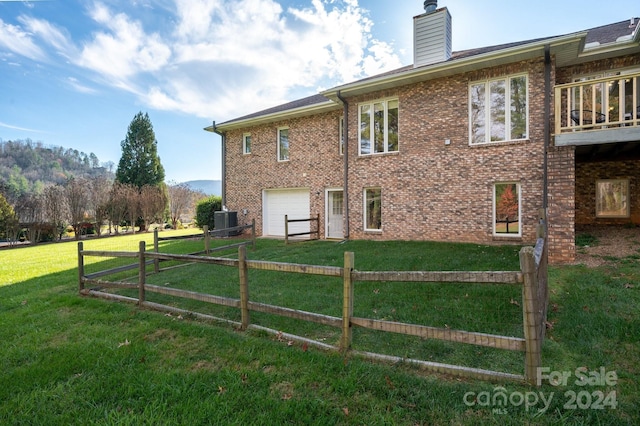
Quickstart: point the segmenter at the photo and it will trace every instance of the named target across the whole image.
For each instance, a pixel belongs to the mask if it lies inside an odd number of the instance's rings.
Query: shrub
[[[196,222],[198,227],[203,228],[206,224],[210,229],[214,229],[214,212],[222,210],[222,198],[219,196],[209,196],[211,197],[204,198],[199,201],[196,206]]]

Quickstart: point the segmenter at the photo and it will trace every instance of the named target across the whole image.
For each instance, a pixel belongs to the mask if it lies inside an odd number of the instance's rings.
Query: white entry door
[[[343,190],[331,190],[327,192],[327,205],[326,222],[327,220],[326,229],[327,229],[326,238],[333,238],[340,239],[344,238],[343,225]]]

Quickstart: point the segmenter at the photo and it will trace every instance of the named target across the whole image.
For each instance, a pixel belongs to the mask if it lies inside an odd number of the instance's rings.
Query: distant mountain
[[[193,190],[202,192],[207,195],[214,195],[221,196],[222,192],[222,182],[218,180],[193,180],[189,181],[183,183],[187,185]]]

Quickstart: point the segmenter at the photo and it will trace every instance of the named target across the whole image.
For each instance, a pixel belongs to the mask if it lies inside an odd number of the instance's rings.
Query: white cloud
[[[78,64],[115,81],[118,86],[122,86],[128,78],[139,73],[159,70],[167,64],[171,55],[171,50],[156,33],[146,34],[140,23],[121,13],[114,14],[103,4],[97,3],[91,11],[91,16],[104,30],[95,32],[92,40],[84,44],[80,56],[77,60]]]
[[[174,47],[175,61],[187,74],[194,63],[207,64],[211,69],[208,92],[192,93],[185,108],[192,109],[196,105],[208,106],[207,110],[191,111],[201,116],[221,115],[230,118],[234,115],[251,112],[289,100],[293,91],[306,88],[308,94],[313,93],[315,87],[330,86],[354,80],[375,73],[400,67],[401,63],[388,44],[372,39],[371,34],[372,23],[355,0],[343,1],[328,1],[313,0],[310,7],[282,9],[279,3],[271,0],[209,1],[196,2],[199,17],[193,27],[185,20],[192,12],[177,12],[182,17],[178,29],[192,29],[178,31],[180,38]],[[175,87],[166,87],[165,95],[181,103]],[[177,1],[177,8],[187,7],[185,2]]]
[[[174,0],[173,7],[115,9],[100,2],[89,4],[87,12],[95,26],[90,35],[72,42],[68,32],[48,21],[22,17],[22,28],[0,23],[0,46],[21,43],[21,47],[12,49],[17,54],[41,61],[47,58],[41,46],[48,45],[67,58],[70,65],[93,72],[88,76],[98,83],[132,93],[143,103],[153,108],[183,112],[205,118],[227,119],[314,93],[316,87],[329,87],[402,66],[400,60],[389,44],[374,39],[371,34],[373,24],[356,0],[312,0],[303,7],[290,7],[285,10],[276,0]],[[69,78],[66,82],[76,90],[91,93],[97,92]],[[163,22],[152,30],[148,26]],[[145,15],[135,16],[143,9]]]
[[[0,123],[0,127],[2,127],[14,130],[37,133],[45,133],[44,131],[26,128],[21,127],[1,122]]]
[[[68,77],[67,79],[67,83],[75,90],[80,93],[93,94],[97,93],[99,92],[95,89],[89,87],[80,83],[76,78],[72,77]]]
[[[64,29],[59,29],[54,25],[47,21],[24,16],[19,18],[19,20],[30,33],[37,37],[43,42],[53,47],[58,53],[67,58],[75,56],[76,50],[67,33]]]
[[[44,61],[48,58],[44,51],[33,40],[32,35],[17,26],[5,23],[1,18],[0,20],[0,47],[3,47],[21,56],[23,56],[36,61]]]
[[[176,30],[176,35],[180,38],[186,40],[199,40],[207,37],[211,28],[211,17],[222,9],[222,2],[219,0],[175,0],[178,17],[178,24]]]

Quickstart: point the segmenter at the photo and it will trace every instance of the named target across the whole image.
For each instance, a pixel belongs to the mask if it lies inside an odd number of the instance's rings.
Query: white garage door
[[[301,189],[288,189],[264,190],[263,234],[271,236],[284,236],[285,232],[284,218],[287,214],[289,219],[308,219],[310,215],[309,188],[303,188]],[[289,223],[289,233],[309,232],[309,222]]]

